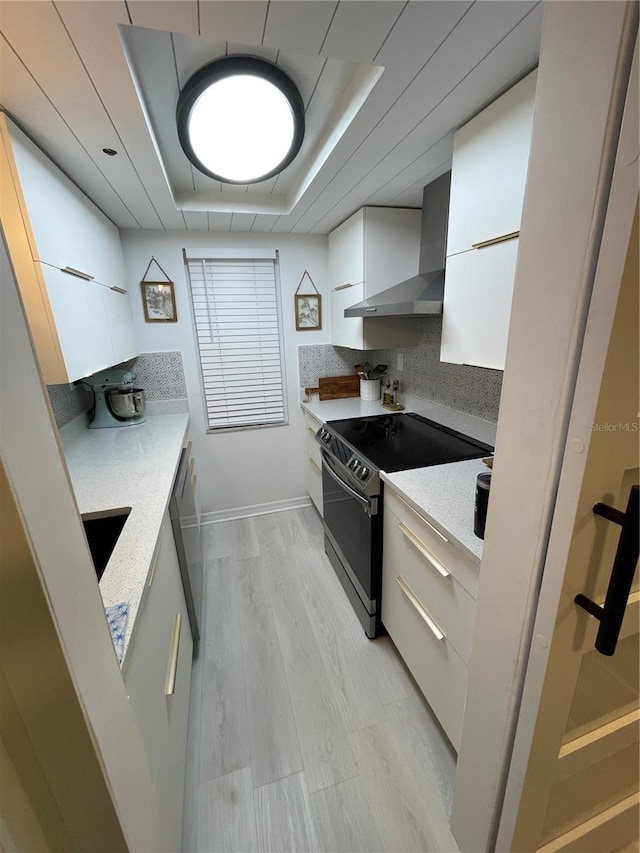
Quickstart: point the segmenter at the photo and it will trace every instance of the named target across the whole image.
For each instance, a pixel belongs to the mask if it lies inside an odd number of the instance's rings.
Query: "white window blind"
[[[231,257],[229,251],[221,252],[225,257],[195,257],[196,250],[190,250],[186,256],[191,288],[209,429],[270,425],[286,422],[286,413],[277,266],[277,253],[272,252],[270,257]]]

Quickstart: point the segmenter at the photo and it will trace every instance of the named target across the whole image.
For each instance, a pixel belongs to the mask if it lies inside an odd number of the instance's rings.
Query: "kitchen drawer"
[[[320,446],[315,439],[315,434],[322,422],[305,410],[304,414],[305,426],[305,446],[307,463],[306,476],[308,493],[321,516],[323,513],[322,468],[322,460]]]
[[[468,664],[470,653],[476,602],[451,574],[444,576],[441,572],[449,571],[438,560],[431,557],[432,553],[407,525],[401,521],[387,507],[384,517],[384,535],[383,570],[394,578],[401,575],[462,659]]]
[[[316,508],[322,517],[323,514],[323,489],[321,469],[315,466],[317,465],[314,459],[308,457],[307,482],[307,487],[309,495]]]
[[[468,673],[467,667],[446,638],[437,639],[416,608],[402,590],[396,579],[398,575],[394,571],[383,570],[382,607],[382,621],[403,659],[455,749],[459,751],[464,714]],[[399,576],[407,581],[403,573]]]
[[[385,487],[384,498],[385,513],[388,509],[402,522],[425,547],[453,576],[464,589],[470,594],[473,599],[477,599],[479,568],[479,563],[473,560],[448,540],[446,533],[442,533],[407,503],[387,483]],[[469,525],[473,525],[473,519],[469,517]]]
[[[307,455],[309,459],[313,459],[320,470],[321,470],[322,460],[320,444],[315,440],[315,431],[312,427],[306,426],[305,430]]]

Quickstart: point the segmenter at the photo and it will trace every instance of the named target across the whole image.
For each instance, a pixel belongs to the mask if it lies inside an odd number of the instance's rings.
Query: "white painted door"
[[[632,489],[640,482],[639,434],[638,221],[638,106],[637,59],[626,111],[574,398],[521,707],[497,843],[497,850],[581,853],[638,849],[639,787],[639,673],[638,508],[626,510]],[[629,579],[618,610],[622,623],[615,647],[603,645],[604,621],[586,613],[576,602],[576,596],[586,596],[598,605],[611,604],[607,589],[624,588],[624,583],[611,581],[614,563]],[[593,511],[597,503],[615,508],[622,526]],[[621,555],[622,531],[631,531],[629,553]]]

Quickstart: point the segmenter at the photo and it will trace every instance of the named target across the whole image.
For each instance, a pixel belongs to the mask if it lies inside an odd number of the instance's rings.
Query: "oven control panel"
[[[321,426],[316,433],[316,439],[326,452],[334,461],[342,472],[341,476],[346,476],[347,480],[368,496],[373,496],[379,494],[380,489],[379,472],[368,460],[364,459],[346,442],[325,426]]]

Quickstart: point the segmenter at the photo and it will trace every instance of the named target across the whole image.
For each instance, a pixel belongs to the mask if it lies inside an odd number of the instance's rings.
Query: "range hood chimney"
[[[424,187],[419,268],[419,274],[344,310],[345,317],[409,317],[442,314],[444,291],[444,274],[451,171]]]

